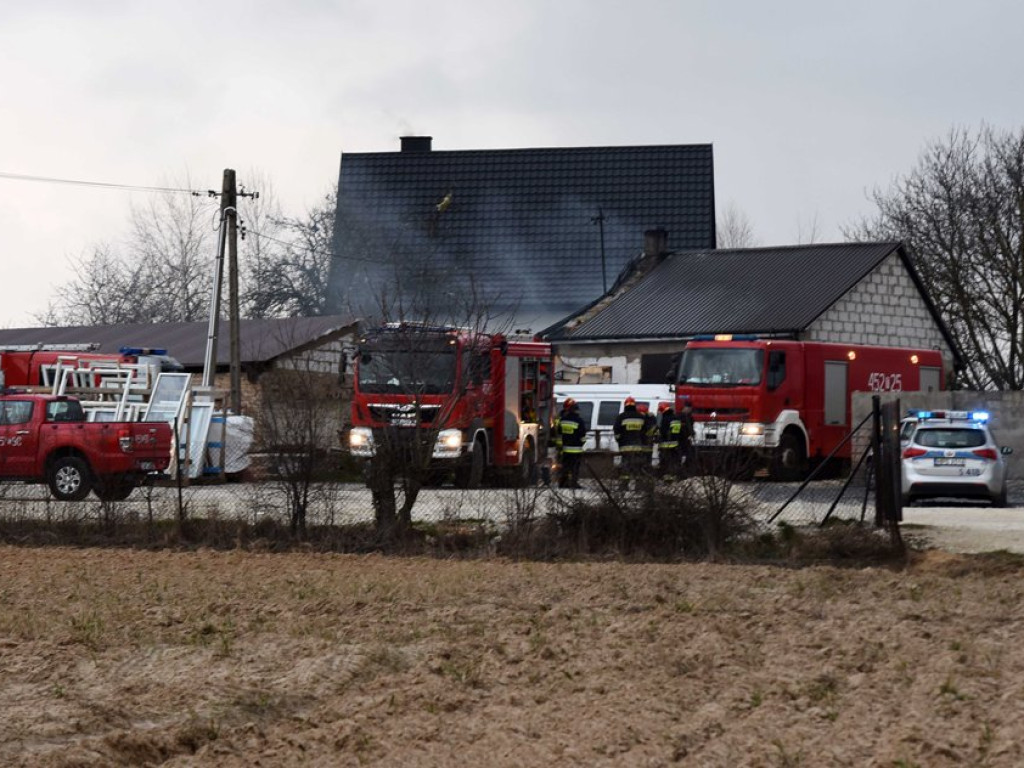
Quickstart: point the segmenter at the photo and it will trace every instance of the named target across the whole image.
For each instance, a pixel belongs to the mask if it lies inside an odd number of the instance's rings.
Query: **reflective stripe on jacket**
[[[587,430],[586,425],[577,412],[572,412],[562,415],[559,421],[557,434],[562,447],[563,453],[582,453],[584,441]]]

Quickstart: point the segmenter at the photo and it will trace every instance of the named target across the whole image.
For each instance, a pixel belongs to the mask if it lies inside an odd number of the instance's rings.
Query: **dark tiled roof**
[[[0,329],[0,349],[14,345],[55,344],[99,344],[98,352],[115,353],[123,346],[163,348],[188,369],[201,369],[204,362],[208,331],[207,322],[138,324],[112,326],[89,326]],[[347,316],[334,315],[306,318],[242,320],[239,327],[241,359],[243,364],[266,363],[284,353],[301,347],[352,326],[355,322]],[[230,361],[229,327],[226,320],[221,322],[218,331],[217,361],[219,366],[228,366]]]
[[[673,253],[622,293],[594,310],[575,326],[561,324],[545,330],[546,337],[555,341],[639,338],[682,338],[705,333],[789,333],[802,331],[894,251],[910,266],[899,242],[816,245],[729,250],[707,250]]]
[[[489,304],[501,304],[559,317],[603,294],[599,227],[592,220],[603,210],[607,285],[642,248],[644,230],[667,229],[669,249],[715,247],[713,157],[711,145],[362,153],[344,153],[340,173],[333,282],[340,308],[361,310],[360,301],[378,296],[377,280],[389,280],[397,273],[394,267],[380,268],[380,262],[398,263],[398,277],[421,288],[438,279],[437,292],[464,295],[464,280],[470,275]]]

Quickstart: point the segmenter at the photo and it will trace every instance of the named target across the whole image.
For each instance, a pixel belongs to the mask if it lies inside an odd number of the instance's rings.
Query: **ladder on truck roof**
[[[101,345],[97,343],[65,344],[40,344],[4,345],[0,345],[0,352],[24,352],[47,351],[90,352],[96,351]]]
[[[135,421],[139,419],[148,402],[151,389],[151,375],[150,366],[146,364],[131,364],[101,360],[79,360],[73,355],[58,357],[55,365],[41,367],[44,385],[52,387],[53,395],[64,395],[76,397],[80,402],[90,421]]]

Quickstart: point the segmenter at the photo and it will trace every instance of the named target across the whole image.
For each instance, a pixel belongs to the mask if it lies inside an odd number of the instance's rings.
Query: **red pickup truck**
[[[170,463],[172,434],[170,426],[162,422],[88,422],[80,402],[70,397],[34,394],[4,394],[0,399],[0,480],[18,480],[48,484],[53,495],[60,500],[81,500],[92,491],[102,500],[121,500],[127,498],[148,473],[164,471]]]

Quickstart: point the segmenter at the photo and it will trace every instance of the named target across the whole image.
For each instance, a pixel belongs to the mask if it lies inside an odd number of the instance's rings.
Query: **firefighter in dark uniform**
[[[657,434],[658,426],[656,417],[650,413],[648,403],[641,402],[637,406],[637,410],[644,418],[643,441],[643,449],[644,459],[642,467],[643,472],[642,476],[645,480],[653,479],[654,475],[653,459],[654,447],[657,441]]]
[[[666,402],[661,402],[658,408],[659,418],[658,429],[659,475],[667,482],[672,482],[679,475],[681,462],[680,439],[683,424],[682,417],[677,415],[670,404]]]
[[[634,397],[627,397],[624,402],[624,407],[614,423],[613,431],[621,457],[619,480],[621,488],[628,489],[630,479],[639,479],[646,471],[643,463],[650,460],[644,452],[645,431],[647,427],[647,419],[638,411]]]
[[[679,436],[680,448],[680,461],[682,465],[682,471],[688,476],[694,475],[696,471],[696,454],[693,442],[694,436],[694,425],[692,413],[692,404],[689,397],[684,397],[682,410],[679,417],[681,423]]]
[[[584,441],[588,428],[579,413],[578,405],[574,399],[570,398],[565,401],[562,413],[558,421],[558,438],[561,442],[562,466],[559,481],[559,486],[565,488],[579,488],[579,467],[583,452]]]

